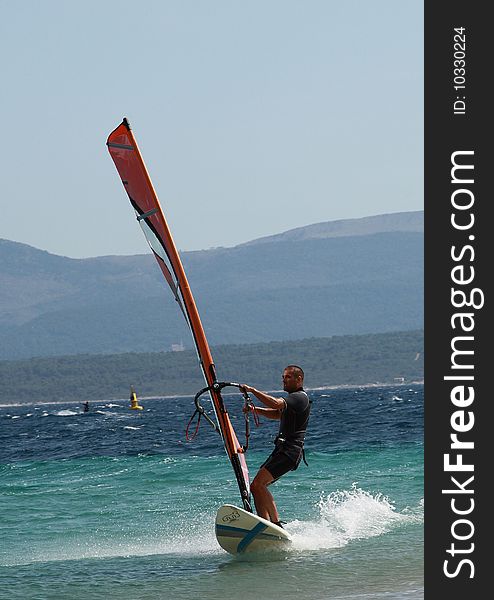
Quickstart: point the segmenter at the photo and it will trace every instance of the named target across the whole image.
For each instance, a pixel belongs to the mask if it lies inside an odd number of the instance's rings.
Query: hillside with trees
[[[220,380],[244,382],[266,390],[281,389],[281,370],[288,364],[300,364],[306,372],[306,386],[311,388],[341,385],[357,385],[422,380],[424,364],[423,350],[424,346],[423,330],[326,338],[313,338],[294,341],[273,342],[264,344],[223,345],[212,348]],[[192,395],[203,387],[204,383],[195,351],[131,353],[109,355],[87,355],[37,358],[18,361],[0,361],[0,404],[120,399],[127,397],[130,385],[134,385],[139,396]]]

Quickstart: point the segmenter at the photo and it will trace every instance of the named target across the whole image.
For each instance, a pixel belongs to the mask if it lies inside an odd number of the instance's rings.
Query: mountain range
[[[319,223],[262,238],[233,247],[180,253],[211,345],[267,342],[351,334],[375,333],[421,329],[423,324],[423,211],[417,211]],[[116,256],[76,259],[56,255],[13,241],[0,239],[0,360],[88,353],[150,352],[170,349],[172,345],[192,346],[190,333],[152,255]]]

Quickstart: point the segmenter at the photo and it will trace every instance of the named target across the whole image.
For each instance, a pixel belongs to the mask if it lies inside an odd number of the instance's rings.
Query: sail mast
[[[248,470],[243,452],[232,425],[219,388],[213,359],[195,302],[178,252],[137,143],[128,121],[126,119],[109,135],[107,142],[107,146],[136,214],[164,276],[171,288],[190,327],[196,347],[202,371],[207,384],[226,452],[232,464],[238,484],[245,510],[252,511],[250,504],[250,494]]]

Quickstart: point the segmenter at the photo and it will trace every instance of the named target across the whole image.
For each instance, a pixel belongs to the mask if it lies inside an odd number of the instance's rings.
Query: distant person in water
[[[275,449],[260,468],[251,485],[251,490],[254,498],[257,514],[261,517],[281,526],[279,515],[273,497],[267,487],[286,473],[297,468],[304,455],[304,441],[310,413],[310,402],[306,393],[303,389],[304,373],[301,367],[294,365],[290,365],[285,368],[282,376],[283,388],[289,395],[285,398],[276,398],[245,384],[241,386],[246,392],[251,393],[267,407],[245,406],[244,411],[254,410],[259,414],[271,419],[280,420],[279,432],[274,441]]]
[[[83,406],[84,408],[84,412],[88,412],[89,410],[89,403],[90,402],[86,401]]]

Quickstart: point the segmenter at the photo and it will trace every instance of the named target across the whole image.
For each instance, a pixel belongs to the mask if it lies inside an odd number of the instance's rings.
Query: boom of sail
[[[203,409],[198,403],[198,399],[202,393],[209,393],[217,423],[216,429],[220,432],[226,452],[230,460],[236,477],[244,508],[252,513],[250,497],[249,475],[244,453],[245,449],[239,443],[220,391],[228,385],[239,385],[219,382],[216,375],[216,369],[206,337],[180,258],[163,212],[138,146],[128,121],[124,119],[122,123],[108,136],[107,146],[149,245],[191,331],[206,384],[205,388],[196,395],[196,404],[198,411],[214,424],[204,413]]]

